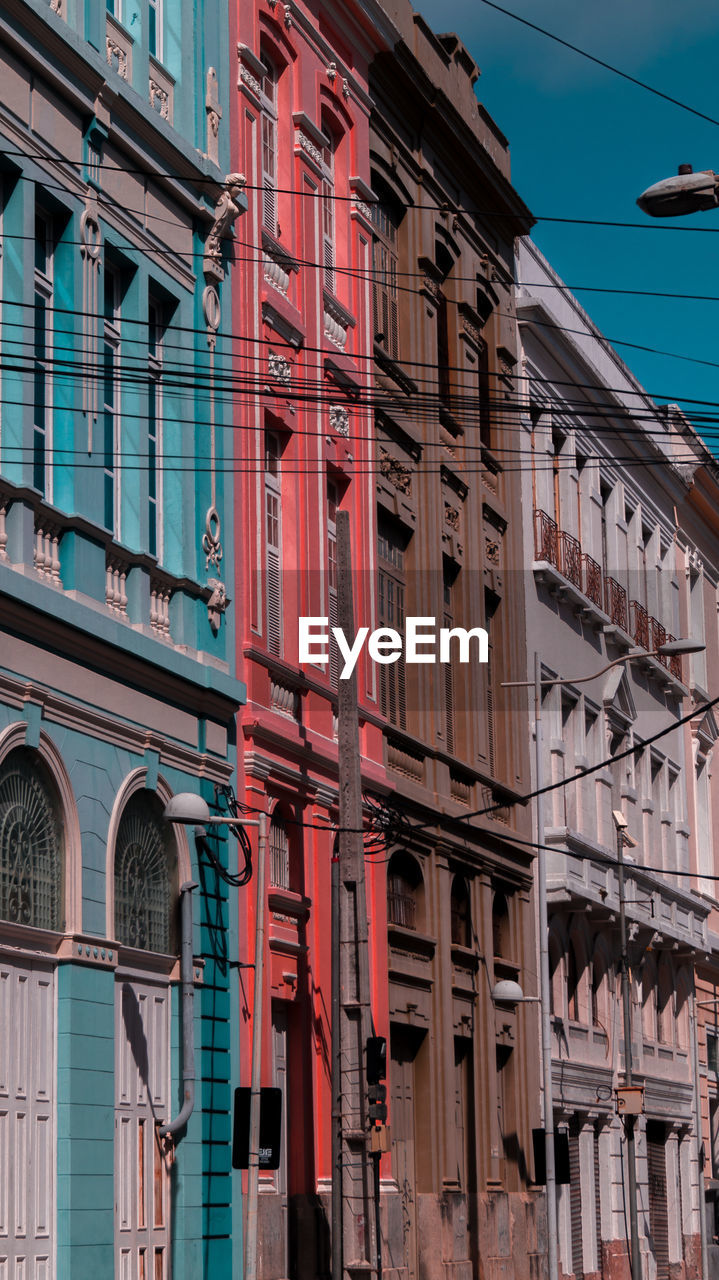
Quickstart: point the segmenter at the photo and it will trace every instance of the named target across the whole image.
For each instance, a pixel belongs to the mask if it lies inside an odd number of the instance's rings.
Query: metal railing
[[[650,652],[656,650],[674,638],[658,620],[649,614],[646,607],[636,600],[629,601],[626,589],[614,578],[604,573],[599,563],[581,549],[581,543],[575,536],[561,529],[553,518],[542,509],[534,509],[535,558],[552,565],[593,604],[608,615],[613,625],[620,628],[632,637],[636,645]],[[662,657],[658,659],[676,679],[682,680],[682,663],[679,655]]]

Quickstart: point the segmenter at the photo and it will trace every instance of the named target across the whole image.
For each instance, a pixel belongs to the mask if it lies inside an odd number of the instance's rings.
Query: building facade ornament
[[[167,90],[151,77],[149,78],[149,98],[151,107],[165,120],[169,120],[169,108],[170,96]]]
[[[332,405],[329,410],[330,429],[336,434],[346,438],[349,436],[349,413],[347,408],[343,405]]]
[[[292,371],[290,362],[283,356],[275,352],[270,351],[268,359],[268,363],[269,373],[271,377],[285,386],[289,386],[291,382]]]
[[[126,81],[128,77],[127,52],[108,35],[106,38],[106,60],[110,67]]]
[[[240,75],[241,81],[249,87],[255,95],[259,97],[261,92],[261,86],[259,81],[252,73],[248,67],[240,65]]]
[[[224,280],[224,270],[222,264],[222,241],[229,238],[235,221],[242,211],[237,199],[246,184],[246,176],[236,173],[228,175],[225,181],[224,188],[216,206],[214,222],[206,240],[203,267],[205,275],[217,280]]]
[[[396,458],[389,454],[381,445],[379,449],[380,456],[379,469],[381,474],[395,489],[405,494],[410,494],[412,485],[412,471],[410,467],[402,463]]]
[[[209,159],[217,165],[219,158],[219,129],[222,116],[222,111],[219,100],[217,73],[214,67],[209,67],[206,82],[206,97],[205,101],[207,134],[206,141],[206,153]]]
[[[320,150],[304,132],[300,130],[298,133],[299,144],[315,162],[318,166],[322,164],[322,154]]]
[[[206,570],[210,570],[210,566],[214,566],[215,570],[219,571],[223,555],[223,550],[221,540],[221,524],[219,514],[213,505],[206,513],[205,530],[202,539],[202,548],[206,557]]]
[[[207,585],[211,590],[211,594],[207,602],[208,620],[213,632],[218,633],[222,617],[231,603],[231,599],[227,594],[225,585],[221,579],[215,578],[208,578]]]

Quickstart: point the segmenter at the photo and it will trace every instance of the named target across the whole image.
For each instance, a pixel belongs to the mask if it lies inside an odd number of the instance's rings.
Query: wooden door
[[[56,1166],[55,1145],[55,971],[39,963],[16,962],[0,958],[0,1174],[0,1277],[4,1280],[52,1280],[55,1275],[54,1215]]]
[[[168,986],[119,980],[116,987],[115,1018],[115,1229],[117,1280],[170,1280],[169,1167],[158,1136],[158,1125],[169,1118],[169,1069],[170,995]]]
[[[411,1028],[392,1025],[390,1040],[390,1118],[393,1171],[399,1187],[402,1215],[404,1258],[391,1260],[391,1266],[406,1266],[409,1280],[418,1276],[417,1257],[417,1227],[416,1124],[415,1107],[417,1103],[415,1083],[415,1061],[423,1036]]]

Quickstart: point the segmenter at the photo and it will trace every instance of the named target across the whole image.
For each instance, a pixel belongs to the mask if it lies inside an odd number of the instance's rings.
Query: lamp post
[[[539,928],[540,1006],[543,1112],[545,1149],[548,1257],[548,1280],[559,1280],[557,1208],[552,1081],[551,998],[547,896],[547,861],[544,843],[544,785],[542,735],[542,688],[578,684],[592,681],[614,667],[636,659],[651,657],[668,657],[702,651],[705,645],[692,639],[682,639],[665,643],[651,652],[637,647],[590,674],[573,678],[542,679],[540,653],[535,650],[534,681],[503,682],[504,688],[533,687],[535,710],[535,781],[538,855],[537,860],[537,888]],[[641,1268],[634,1269],[634,1249],[633,1256],[632,1280],[641,1280]],[[622,878],[620,893],[620,909],[624,910]],[[627,981],[627,998],[625,1002],[625,1026],[628,999],[630,995]],[[636,1188],[634,1194],[634,1211],[636,1215]],[[631,1043],[628,1049],[631,1070]]]
[[[639,196],[636,203],[646,213],[654,217],[675,217],[719,207],[719,176],[710,170],[694,173],[691,165],[681,164],[676,176],[659,181],[648,188]]]

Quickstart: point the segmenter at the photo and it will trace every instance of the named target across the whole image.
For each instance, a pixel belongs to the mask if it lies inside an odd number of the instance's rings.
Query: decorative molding
[[[219,129],[222,116],[222,111],[219,101],[217,74],[215,68],[211,66],[208,70],[206,80],[206,98],[205,102],[206,114],[206,154],[213,163],[218,164],[219,160]]]
[[[222,265],[222,240],[230,238],[235,220],[243,212],[237,198],[247,183],[244,174],[233,173],[226,176],[223,190],[215,209],[214,222],[206,240],[203,267],[205,276],[218,281],[224,279],[224,269]]]
[[[359,200],[355,200],[355,209],[359,212],[370,222],[372,221],[372,211],[369,205],[365,201]]]
[[[107,553],[106,558],[106,570],[105,601],[108,608],[114,613],[120,616],[127,617],[127,609],[128,599],[126,589],[127,574],[129,566],[127,560],[116,555]]]
[[[162,639],[171,641],[169,608],[172,592],[170,585],[155,579],[150,579],[150,626],[154,633]]]
[[[380,456],[379,469],[381,475],[396,489],[405,494],[410,494],[412,485],[412,469],[391,455],[380,445],[379,452]]]
[[[35,536],[33,553],[34,567],[37,572],[58,586],[62,587],[59,556],[59,546],[63,531],[61,526],[51,522],[47,522],[42,518],[37,518],[35,525]]]
[[[150,76],[149,81],[149,99],[151,107],[164,119],[169,121],[170,117],[170,95],[169,91]]]
[[[57,14],[62,17],[63,16],[63,0],[50,0],[50,6],[51,10]]]
[[[240,80],[249,87],[255,95],[259,98],[261,93],[261,85],[259,81],[246,66],[240,65]]]
[[[284,11],[284,18],[283,18],[285,27],[289,30],[292,26],[292,11],[291,4],[287,3],[283,5]]]
[[[279,256],[271,253],[265,245],[263,249],[263,278],[267,283],[284,297],[287,297],[291,278],[290,271]]]
[[[322,166],[322,152],[302,130],[298,130],[298,140],[301,147],[313,160],[318,166]]]
[[[345,405],[332,405],[329,410],[329,415],[330,429],[337,435],[348,438],[349,434],[349,412]]]
[[[207,584],[211,591],[207,604],[208,618],[211,628],[215,634],[219,630],[221,619],[232,601],[226,591],[225,584],[219,578],[209,578]]]
[[[106,59],[109,66],[122,78],[127,81],[128,79],[128,50],[124,48],[113,40],[110,36],[106,36]]]
[[[283,386],[290,387],[292,376],[292,367],[289,361],[285,357],[278,353],[270,351],[268,358],[268,366],[270,377],[280,382]]]
[[[458,509],[453,507],[446,501],[444,503],[444,522],[458,534],[460,531],[460,513]]]
[[[327,77],[333,85],[337,75],[337,65],[335,61],[331,61],[328,65],[326,69]]]
[[[205,531],[202,537],[202,548],[206,558],[205,569],[209,570],[211,565],[219,572],[221,562],[223,558],[223,550],[221,540],[221,524],[219,514],[213,505],[208,510],[206,514]]]
[[[347,78],[343,78],[342,83],[342,94],[345,99],[349,99],[350,93],[349,83]]]

